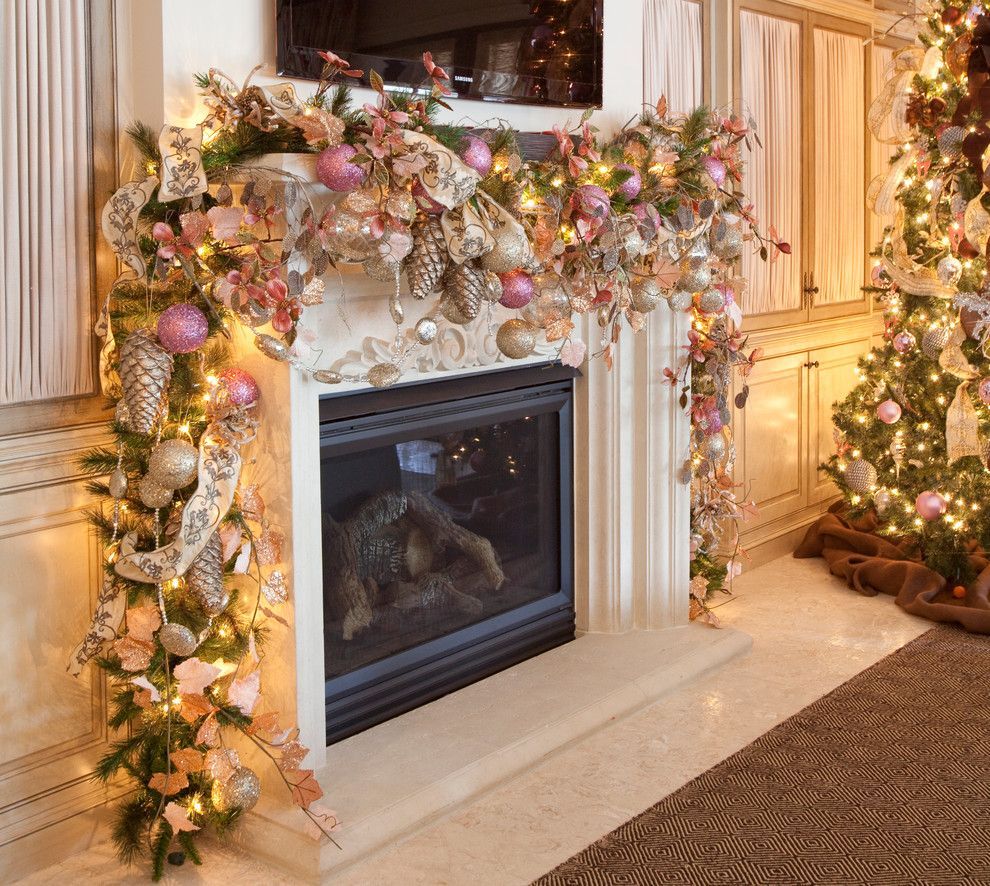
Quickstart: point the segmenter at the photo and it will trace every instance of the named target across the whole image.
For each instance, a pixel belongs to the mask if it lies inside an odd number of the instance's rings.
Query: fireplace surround
[[[327,744],[332,743],[572,639],[575,632],[573,568],[573,371],[553,364],[497,371],[320,400],[320,449]]]

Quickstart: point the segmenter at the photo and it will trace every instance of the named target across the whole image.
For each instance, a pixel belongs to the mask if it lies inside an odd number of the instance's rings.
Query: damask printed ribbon
[[[441,218],[441,226],[451,259],[458,264],[490,252],[501,238],[510,238],[526,255],[519,265],[525,267],[532,267],[538,264],[530,242],[521,224],[503,207],[479,189],[473,199],[460,206],[445,211]]]
[[[87,662],[100,652],[104,644],[118,636],[117,629],[123,619],[127,601],[125,594],[121,594],[115,575],[105,571],[95,611],[90,626],[81,642],[71,653],[67,670],[74,677],[79,676]]]
[[[978,434],[978,416],[968,391],[969,381],[964,381],[958,385],[954,398],[947,411],[945,432],[947,457],[949,465],[962,458],[969,456],[983,457]]]
[[[118,189],[104,207],[101,217],[101,226],[104,236],[122,267],[111,289],[121,282],[129,279],[144,280],[146,276],[146,266],[139,247],[136,229],[139,215],[158,185],[160,179],[152,175],[144,179],[129,182]],[[102,340],[99,366],[101,389],[108,396],[113,395],[119,385],[115,374],[111,368],[113,354],[116,347],[109,313],[110,296],[108,291],[93,330]]]
[[[260,87],[270,107],[283,119],[291,122],[290,118],[304,113],[304,109],[296,94],[293,84],[288,82],[284,82]]]
[[[159,146],[161,157],[161,185],[159,189],[159,200],[165,202],[197,195],[205,192],[208,187],[207,177],[202,161],[202,144],[203,132],[202,127],[183,128],[166,124],[162,129],[159,136]]]
[[[467,165],[453,152],[429,136],[422,133],[403,129],[402,134],[403,140],[413,153],[422,154],[426,161],[426,166],[417,174],[423,187],[431,198],[448,209],[452,209],[461,205],[474,195],[481,176],[477,171]]]
[[[239,409],[210,424],[200,441],[200,456],[197,488],[183,509],[178,532],[170,543],[153,551],[134,552],[134,539],[130,534],[123,539],[121,545],[122,554],[115,567],[117,574],[132,581],[157,584],[182,576],[205,546],[226,515],[233,500],[241,468],[239,449],[253,438],[256,422]]]

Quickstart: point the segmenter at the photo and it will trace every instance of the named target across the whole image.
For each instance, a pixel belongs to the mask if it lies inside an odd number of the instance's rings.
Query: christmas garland
[[[509,359],[531,355],[540,339],[554,344],[563,363],[582,364],[588,347],[576,334],[576,318],[591,312],[602,334],[594,352],[610,367],[623,329],[638,330],[661,301],[692,318],[684,358],[664,373],[692,415],[692,453],[684,468],[692,488],[692,615],[716,623],[707,602],[724,584],[727,568],[715,555],[725,526],[743,516],[731,476],[734,457],[727,399],[733,369],[748,373],[758,355],[743,353],[735,262],[749,240],[766,260],[790,248],[761,234],[741,191],[741,150],[751,127],[702,108],[681,118],[668,113],[663,100],[605,142],[585,114],[577,126],[555,128],[557,147],[544,162],[523,163],[513,131],[504,125],[480,133],[436,122],[448,76],[425,55],[429,91],[391,94],[373,72],[378,101],[355,109],[345,79],[358,73],[333,53],[326,53],[323,76],[312,98],[302,103],[290,84],[238,86],[216,70],[197,78],[210,113],[199,127],[131,128],[146,176],[118,189],[103,212],[103,231],[124,268],[100,315],[101,377],[116,410],[112,430],[117,446],[90,452],[82,463],[105,506],[92,514],[107,549],[105,580],[93,624],[69,667],[77,674],[91,657],[115,680],[110,726],[131,731],[112,745],[96,774],[106,780],[125,773],[137,788],[120,806],[114,837],[125,861],[149,849],[156,879],[174,846],[198,863],[194,836],[207,826],[223,832],[258,799],[259,781],[224,736],[237,732],[271,759],[301,809],[328,836],[337,820],[317,802],[321,794],[295,732],[264,707],[260,668],[267,633],[284,622],[274,608],[289,596],[282,570],[282,533],[267,518],[257,484],[241,478],[241,452],[257,432],[257,383],[232,363],[227,337],[231,321],[252,328],[257,349],[328,384],[359,380],[382,388],[398,381],[418,348],[435,340],[443,324],[467,324],[492,314],[494,302],[517,312],[494,332],[498,349]],[[303,319],[306,308],[323,301],[326,271],[343,262],[360,262],[369,276],[388,283],[388,306],[397,331],[389,358],[355,376],[309,361],[316,351]],[[319,184],[267,164],[266,154],[311,154]],[[436,302],[407,330],[400,281],[405,276],[412,299]]]

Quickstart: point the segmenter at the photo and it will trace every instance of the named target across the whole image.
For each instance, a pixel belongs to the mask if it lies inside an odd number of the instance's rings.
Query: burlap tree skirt
[[[794,554],[797,558],[824,557],[832,573],[845,579],[849,587],[865,595],[884,593],[895,596],[896,603],[908,612],[938,622],[957,622],[970,632],[990,634],[990,558],[974,541],[966,555],[977,576],[960,599],[954,596],[953,587],[944,577],[925,566],[907,542],[884,538],[876,534],[878,523],[875,513],[855,520],[844,518],[840,502],[810,527]]]

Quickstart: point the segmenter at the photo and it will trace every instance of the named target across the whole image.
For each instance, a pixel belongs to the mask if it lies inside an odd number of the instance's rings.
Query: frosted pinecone
[[[413,227],[413,248],[405,263],[410,292],[414,298],[423,299],[427,297],[437,288],[447,264],[448,254],[439,216],[431,215],[423,215]]]
[[[173,362],[172,357],[159,343],[155,334],[149,329],[138,329],[127,336],[120,349],[119,371],[121,380],[122,396],[126,409],[128,428],[137,433],[150,434],[161,414],[172,375]]]

